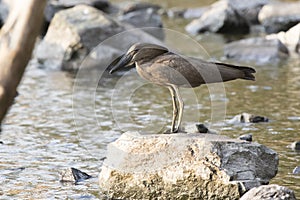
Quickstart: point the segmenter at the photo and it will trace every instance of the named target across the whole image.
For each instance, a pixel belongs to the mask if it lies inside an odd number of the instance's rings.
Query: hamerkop
[[[182,119],[183,110],[184,104],[179,92],[179,87],[189,87],[193,88],[204,84],[222,82],[238,79],[255,80],[253,73],[255,73],[255,69],[249,67],[237,66],[229,64],[205,61],[197,58],[182,56],[170,51],[165,47],[154,44],[144,43],[137,43],[130,47],[128,51],[123,55],[114,60],[110,65],[110,74],[118,70],[135,66],[139,75],[145,79],[153,83],[167,87],[171,93],[173,104],[173,116],[172,120],[171,133],[179,132]],[[176,118],[177,120],[177,127],[176,124]],[[176,101],[176,99],[178,102],[178,106]]]

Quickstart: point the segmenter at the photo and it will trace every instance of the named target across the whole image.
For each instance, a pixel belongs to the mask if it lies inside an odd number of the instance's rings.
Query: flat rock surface
[[[278,158],[277,153],[260,144],[247,142],[235,139],[231,139],[225,136],[214,134],[184,134],[142,135],[138,133],[130,132],[123,134],[119,139],[108,145],[107,159],[105,160],[99,177],[99,181],[102,192],[111,198],[122,199],[151,199],[155,198],[168,199],[185,199],[189,198],[204,199],[239,199],[242,194],[251,188],[267,182],[277,174]]]

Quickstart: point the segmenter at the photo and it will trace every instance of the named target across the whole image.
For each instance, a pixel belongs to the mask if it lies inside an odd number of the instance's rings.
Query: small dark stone
[[[92,176],[91,176],[86,173],[79,170],[75,168],[68,168],[68,169],[63,171],[63,172],[60,173],[61,177],[60,182],[70,182],[77,183],[81,181],[83,181],[87,179],[92,178]]]
[[[200,134],[201,133],[208,133],[209,131],[209,129],[203,124],[196,124],[196,127]]]
[[[293,174],[300,174],[300,166],[296,166],[293,170]]]
[[[83,4],[91,6],[96,8],[100,10],[104,10],[105,9],[109,6],[109,2],[106,0],[59,0],[61,1],[53,0],[49,0],[45,9],[44,16],[45,14],[45,19],[49,24],[55,14],[59,11],[66,9],[71,8],[77,5]]]
[[[73,176],[74,176],[75,182],[83,181],[87,179],[92,178],[92,176],[91,176],[86,173],[79,170],[75,168],[71,168]]]
[[[259,116],[247,113],[244,113],[237,115],[232,118],[232,119],[227,122],[231,124],[238,123],[255,123],[264,122],[268,122],[269,120],[268,118],[263,116]]]
[[[241,140],[244,140],[250,142],[252,142],[252,134],[247,134],[239,136],[240,141]]]
[[[250,117],[250,119],[249,119],[251,123],[267,122],[269,121],[269,119],[265,117],[261,116],[252,116],[254,117]]]

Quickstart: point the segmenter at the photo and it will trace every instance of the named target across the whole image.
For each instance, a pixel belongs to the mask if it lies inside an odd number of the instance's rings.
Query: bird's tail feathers
[[[215,63],[216,65],[220,65],[225,66],[231,68],[237,69],[241,71],[243,71],[244,75],[243,77],[239,77],[239,78],[247,80],[251,80],[255,81],[255,76],[252,74],[256,72],[257,71],[253,68],[244,66],[239,66],[223,63]]]

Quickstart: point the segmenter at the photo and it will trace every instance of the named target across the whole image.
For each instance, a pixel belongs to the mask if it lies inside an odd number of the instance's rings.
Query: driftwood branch
[[[43,13],[46,2],[46,0],[23,0],[19,2],[15,1],[15,3],[11,10],[6,23],[5,23],[0,32],[0,124],[12,103],[16,94],[16,90],[21,80],[26,67],[31,57],[32,52],[36,39],[39,34],[43,18]]]

